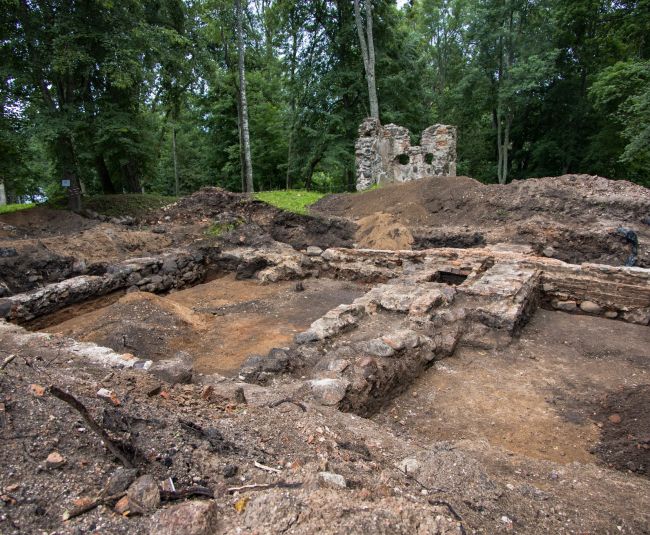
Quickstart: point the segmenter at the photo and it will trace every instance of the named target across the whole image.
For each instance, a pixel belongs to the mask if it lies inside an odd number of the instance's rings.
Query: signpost
[[[62,187],[68,188],[68,206],[70,210],[75,211],[79,211],[81,208],[81,192],[79,186],[72,186],[71,179],[62,179],[61,182]]]

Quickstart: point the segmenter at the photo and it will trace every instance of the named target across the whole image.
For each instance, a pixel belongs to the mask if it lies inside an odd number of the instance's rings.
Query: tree
[[[370,109],[370,116],[379,120],[379,110],[376,86],[375,65],[375,54],[373,34],[372,0],[365,0],[364,4],[366,19],[366,36],[364,36],[363,28],[363,24],[360,11],[359,0],[354,0],[355,21],[362,54],[365,72],[367,81]]]
[[[246,92],[245,51],[245,45],[243,31],[243,15],[242,11],[241,0],[235,0],[237,31],[238,64],[239,82],[239,97],[240,119],[241,145],[244,157],[245,179],[245,191],[252,193],[254,190],[250,143],[250,138],[248,114],[248,104]]]

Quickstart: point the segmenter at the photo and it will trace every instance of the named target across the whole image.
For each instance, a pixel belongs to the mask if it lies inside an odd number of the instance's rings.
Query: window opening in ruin
[[[397,156],[396,159],[401,165],[405,165],[409,164],[410,160],[409,155],[404,153]]]
[[[427,153],[425,156],[425,162],[429,165],[431,165],[433,162],[433,154],[431,153]]]
[[[454,273],[446,271],[438,271],[431,277],[430,282],[438,282],[447,284],[455,286],[462,284],[467,278],[469,274],[462,274]]]

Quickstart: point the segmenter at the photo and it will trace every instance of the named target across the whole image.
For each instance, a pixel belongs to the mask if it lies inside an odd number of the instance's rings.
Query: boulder
[[[347,488],[347,483],[345,479],[342,475],[330,472],[319,472],[318,479],[321,485],[325,487],[336,488]]]
[[[160,491],[156,482],[152,476],[147,474],[140,477],[129,487],[127,492],[128,502],[128,510],[132,513],[136,513],[143,514],[152,512],[160,505]]]
[[[577,309],[577,305],[575,301],[554,301],[553,306],[555,309],[567,312],[573,312]]]
[[[181,351],[177,353],[173,359],[154,362],[150,369],[151,373],[162,380],[172,384],[187,384],[192,382],[193,365],[191,357],[186,353]]]
[[[137,469],[132,469],[118,468],[110,477],[105,488],[105,495],[110,496],[125,491],[134,481],[137,475]]]
[[[308,382],[312,394],[316,401],[317,401],[323,405],[330,406],[337,405],[345,396],[350,382],[344,379],[338,379],[324,378],[322,379],[315,379]]]
[[[602,309],[599,305],[591,301],[584,301],[580,304],[580,308],[583,312],[596,315],[601,313]]]
[[[378,338],[358,343],[357,346],[358,350],[364,353],[375,356],[380,357],[389,357],[395,354],[395,350],[391,346],[381,339]]]

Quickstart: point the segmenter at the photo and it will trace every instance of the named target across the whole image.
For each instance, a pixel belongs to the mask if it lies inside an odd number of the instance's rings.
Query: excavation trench
[[[79,341],[92,342],[120,353],[130,353],[141,359],[157,361],[175,358],[181,351],[191,358],[195,373],[234,375],[249,354],[267,354],[272,348],[290,345],[295,334],[305,329],[315,320],[337,305],[350,302],[364,293],[366,289],[364,285],[351,282],[325,279],[316,279],[303,282],[298,292],[295,282],[285,281],[263,285],[252,279],[237,280],[234,274],[223,274],[212,280],[163,295],[146,292],[117,292],[60,310],[31,322],[30,328],[67,336]]]
[[[650,473],[650,416],[646,409],[650,393],[650,331],[647,327],[585,315],[576,315],[539,309],[509,346],[497,349],[460,346],[451,357],[441,360],[406,387],[403,393],[388,401],[372,419],[417,443],[470,441],[500,448],[514,455],[563,463],[604,463],[615,468],[648,477]]]

